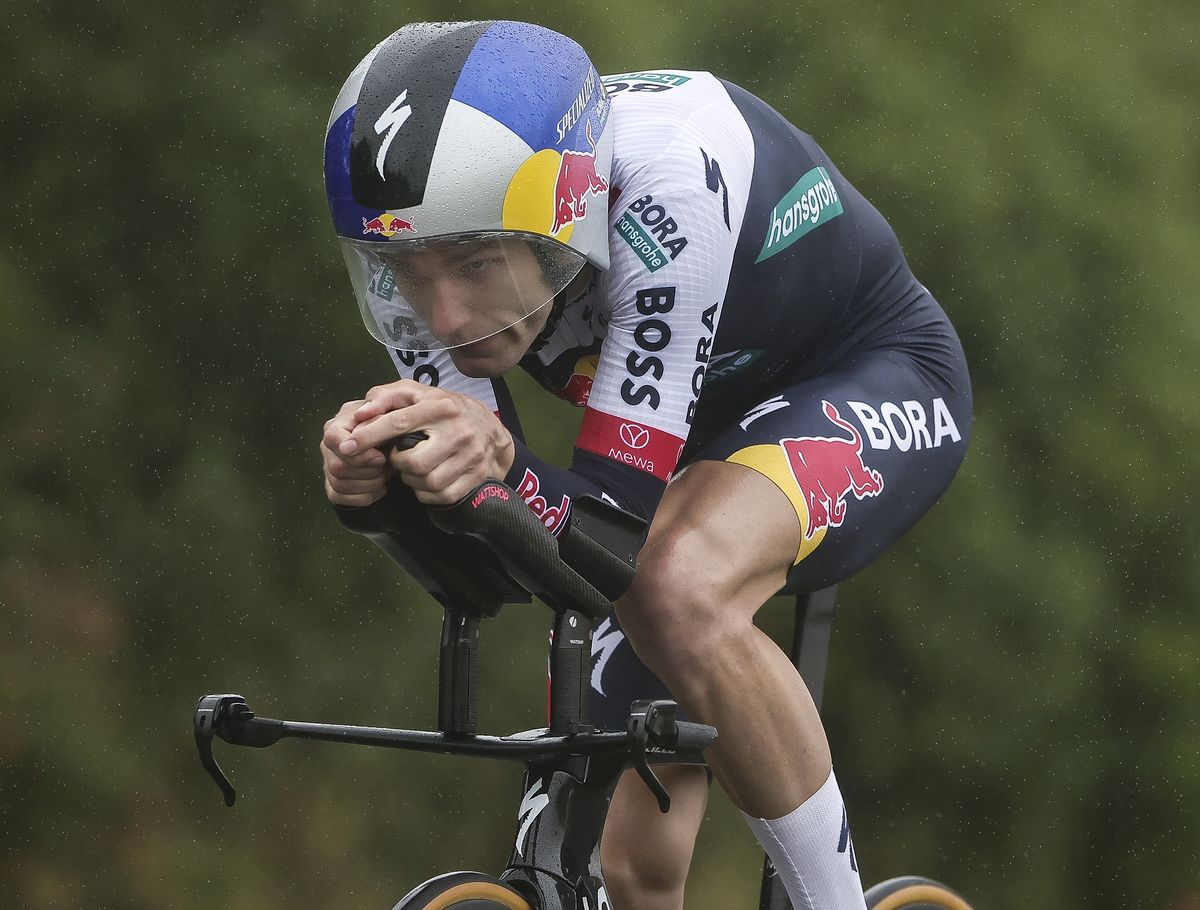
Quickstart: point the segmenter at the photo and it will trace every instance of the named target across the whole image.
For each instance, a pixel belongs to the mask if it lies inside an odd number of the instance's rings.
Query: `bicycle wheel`
[[[486,910],[533,910],[530,904],[516,891],[493,876],[481,873],[464,871],[445,874],[429,880],[415,888],[395,905],[393,910]]]
[[[891,879],[877,884],[868,890],[864,896],[868,910],[972,910],[969,904],[956,892],[944,885],[931,879],[914,876],[906,876]]]

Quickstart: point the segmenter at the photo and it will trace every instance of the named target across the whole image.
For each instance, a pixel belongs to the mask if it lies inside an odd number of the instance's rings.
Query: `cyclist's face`
[[[524,241],[508,239],[494,239],[471,244],[409,252],[382,257],[395,274],[396,284],[431,331],[451,349],[450,354],[459,370],[469,376],[498,376],[515,366],[544,325],[550,309],[545,304],[554,295],[533,252]]]

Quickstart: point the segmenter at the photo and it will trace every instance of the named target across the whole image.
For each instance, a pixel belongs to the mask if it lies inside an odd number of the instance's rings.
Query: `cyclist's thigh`
[[[945,491],[965,455],[971,425],[971,394],[965,366],[956,343],[947,342],[941,371],[934,375],[902,350],[879,350],[856,355],[825,374],[792,385],[754,407],[686,460],[733,461],[758,471],[774,482],[793,504],[801,525],[802,543],[783,593],[813,591],[845,580],[864,567],[907,531]],[[605,729],[624,729],[632,699],[672,697],[665,686],[636,656],[614,613],[595,630],[590,705],[594,724]]]
[[[864,567],[908,530],[944,492],[965,456],[969,433],[971,401],[964,365],[935,377],[903,350],[889,349],[856,354],[828,373],[799,382],[760,404],[698,451],[689,461],[714,460],[743,464],[767,476],[790,498],[801,524],[801,545],[784,591],[790,593],[815,590],[844,580]]]

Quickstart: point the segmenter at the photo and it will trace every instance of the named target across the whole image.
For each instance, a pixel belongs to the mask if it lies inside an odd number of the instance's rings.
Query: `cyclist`
[[[407,25],[384,40],[355,68],[336,99],[325,139],[325,178],[331,212],[364,323],[389,352],[401,377],[345,404],[326,425],[321,445],[327,495],[335,504],[367,505],[396,473],[426,503],[453,503],[487,477],[504,478],[553,532],[562,534],[577,495],[600,495],[651,520],[632,588],[615,604],[616,622],[597,631],[593,718],[621,728],[631,699],[669,692],[692,717],[721,731],[708,763],[781,873],[794,908],[864,907],[848,823],[819,716],[791,660],[751,623],[756,611],[775,593],[815,590],[851,576],[909,529],[945,490],[965,454],[972,416],[969,383],[960,342],[940,306],[911,273],[893,231],[812,140],[751,93],[703,71],[647,70],[602,78],[576,42],[536,25],[499,21]],[[678,908],[708,785],[701,768],[678,766],[665,775],[675,807],[663,817],[643,786],[627,774],[614,795],[602,847],[608,885],[619,908]],[[526,446],[502,375],[519,365],[550,391],[585,409],[570,469],[550,465]],[[419,429],[429,437],[410,451],[383,453],[385,441]]]

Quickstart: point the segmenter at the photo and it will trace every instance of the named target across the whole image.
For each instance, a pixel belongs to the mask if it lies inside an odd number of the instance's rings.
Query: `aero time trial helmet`
[[[356,66],[339,93],[326,131],[324,159],[327,199],[364,322],[375,339],[398,350],[429,351],[460,347],[501,332],[549,304],[589,262],[602,270],[608,267],[607,199],[612,157],[610,105],[597,71],[581,47],[565,36],[535,25],[509,21],[408,24],[385,39]],[[435,311],[448,295],[458,316],[440,319]]]

